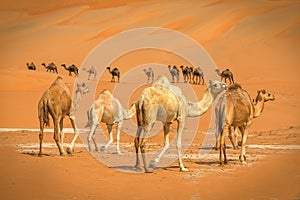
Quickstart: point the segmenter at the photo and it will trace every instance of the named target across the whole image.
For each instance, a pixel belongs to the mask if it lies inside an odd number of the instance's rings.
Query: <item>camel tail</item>
[[[136,113],[138,126],[142,126],[144,124],[143,121],[143,116],[144,114],[143,109],[144,111],[143,106],[144,102],[143,99],[141,99],[135,104],[136,106]]]
[[[48,99],[43,99],[39,104],[39,118],[41,123],[43,123],[40,125],[46,125],[48,127],[50,126],[49,113],[48,105],[47,100]]]

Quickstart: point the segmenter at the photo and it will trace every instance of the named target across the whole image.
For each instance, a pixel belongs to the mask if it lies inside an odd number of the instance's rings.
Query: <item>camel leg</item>
[[[144,167],[146,173],[152,173],[153,171],[152,169],[148,168],[146,159],[145,150],[146,141],[146,137],[150,131],[151,129],[151,124],[147,126],[144,129],[143,135],[141,139],[140,145],[141,151]]]
[[[91,147],[90,144],[91,140],[92,140],[95,146],[95,151],[98,151],[98,149],[95,139],[95,132],[98,125],[98,124],[93,123],[91,126],[91,127],[88,137],[87,142],[88,140],[88,147],[89,151],[91,151]]]
[[[64,151],[62,149],[61,145],[59,141],[60,140],[59,137],[58,132],[59,134],[59,124],[61,119],[57,119],[53,120],[54,122],[54,139],[58,148],[60,155],[64,155]]]
[[[168,148],[169,150],[169,128],[171,124],[169,123],[165,124],[164,125],[164,146],[162,150],[158,156],[154,161],[151,161],[150,166],[150,167],[154,168],[155,166],[160,160],[162,156],[165,152]]]
[[[60,124],[60,137],[61,145],[63,153],[64,155],[64,147],[63,149],[64,143],[63,144],[64,140],[63,123],[63,117],[60,121],[59,126]]]
[[[226,123],[225,122],[223,129],[222,133],[221,131],[220,142],[220,154],[219,161],[220,165],[227,164],[226,149],[225,138],[228,134],[230,126]],[[224,153],[224,161],[223,163],[223,159],[222,157]]]
[[[245,154],[246,154],[245,146],[248,134],[248,131],[249,125],[244,125],[246,126],[240,127],[240,130],[242,134],[242,138],[241,151],[241,155],[239,157],[240,162],[244,163],[242,164],[247,164],[246,162],[246,158]]]
[[[136,135],[134,142],[135,143],[136,157],[136,163],[135,168],[140,170],[141,169],[139,157],[138,152],[139,154],[140,142],[140,136],[143,129],[141,126],[138,126],[138,127]]]
[[[228,136],[233,147],[233,149],[236,149],[236,145],[233,139],[233,135],[232,128],[230,125],[229,129]]]
[[[40,146],[38,156],[42,156],[42,147],[43,135],[44,125],[44,121],[40,119],[40,135],[39,133]]]
[[[90,125],[90,131],[87,139],[88,143],[89,152],[90,150],[91,152],[91,148],[90,143],[92,139],[93,142],[95,147],[95,151],[98,151],[98,148],[95,139],[95,133],[96,129],[98,126],[98,121],[101,121],[102,111],[101,109],[100,111],[100,115],[97,115],[93,104],[91,108],[89,109],[87,113],[88,117],[88,124],[86,125]],[[100,120],[98,120],[97,116],[100,116]]]
[[[116,133],[117,147],[117,154],[121,155],[122,154],[120,150],[120,131],[122,127],[123,122],[119,122],[116,127]]]
[[[109,140],[107,144],[101,148],[101,151],[103,151],[108,148],[108,147],[111,143],[112,145],[113,139],[112,124],[107,124],[107,128],[109,133]]]
[[[71,123],[74,133],[74,135],[73,139],[71,143],[67,149],[67,153],[72,154],[74,145],[76,140],[77,140],[77,139],[79,135],[79,133],[76,126],[75,120],[75,116],[71,115],[72,116],[69,116]]]
[[[189,171],[188,169],[184,167],[182,160],[182,156],[181,152],[182,148],[182,135],[184,126],[184,122],[178,122],[177,137],[177,145],[178,159],[179,163],[180,171],[185,172]]]

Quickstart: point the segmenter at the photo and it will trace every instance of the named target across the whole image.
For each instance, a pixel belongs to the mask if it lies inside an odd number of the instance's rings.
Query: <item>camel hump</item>
[[[233,90],[242,89],[241,85],[237,83],[235,83],[231,85],[228,87],[228,90]]]

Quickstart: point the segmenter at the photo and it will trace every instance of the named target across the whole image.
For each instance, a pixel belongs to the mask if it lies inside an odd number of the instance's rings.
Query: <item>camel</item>
[[[139,148],[141,151],[145,172],[153,172],[153,169],[169,146],[169,129],[171,124],[176,120],[178,125],[177,132],[177,149],[180,171],[188,171],[188,169],[184,167],[181,155],[181,139],[186,117],[195,117],[203,115],[208,109],[218,94],[225,90],[226,84],[219,81],[210,81],[209,86],[202,99],[198,102],[193,102],[187,101],[180,88],[177,87],[170,84],[168,80],[165,76],[161,76],[151,86],[144,89],[135,104],[136,106],[136,111],[138,127],[135,139],[136,161],[136,170],[141,169],[139,157]],[[150,162],[149,168],[147,165],[145,154],[145,148],[146,138],[155,122],[156,121],[161,121],[164,125],[164,146],[161,152],[155,160]]]
[[[177,82],[178,84],[179,81],[179,71],[175,65],[174,65],[172,69],[171,65],[168,65],[168,68],[172,78],[172,83],[174,83],[174,79],[176,76]]]
[[[200,67],[196,68],[193,72],[193,77],[192,77],[194,85],[195,84],[199,84],[200,85],[201,83],[201,79],[202,81],[202,86],[204,83],[204,79],[202,69],[201,71]]]
[[[93,103],[89,109],[87,113],[88,117],[88,122],[86,127],[90,127],[90,130],[88,138],[88,145],[89,151],[91,151],[90,141],[92,140],[95,146],[95,150],[98,151],[98,148],[95,141],[95,131],[100,122],[102,122],[106,124],[109,134],[109,140],[107,144],[100,149],[103,151],[113,142],[112,129],[113,125],[116,124],[117,151],[118,154],[122,154],[121,153],[119,145],[120,137],[120,131],[122,127],[124,121],[132,118],[135,114],[135,105],[133,104],[129,110],[124,109],[118,99],[113,96],[108,90],[103,90],[100,94],[98,98]]]
[[[227,162],[226,153],[225,136],[229,134],[232,143],[233,143],[231,134],[230,127],[239,128],[242,136],[241,149],[241,153],[239,157],[240,162],[246,164],[246,157],[245,144],[247,139],[248,133],[249,128],[252,123],[254,118],[258,117],[264,109],[264,103],[271,100],[272,101],[276,99],[273,94],[266,92],[266,90],[258,90],[257,96],[254,103],[247,91],[243,89],[239,84],[232,84],[226,92],[226,98],[224,98],[218,102],[218,106],[223,105],[224,109],[222,109],[217,115],[223,115],[223,121],[221,116],[217,118],[223,129],[221,133],[219,141],[220,143],[220,156],[219,161],[221,165],[226,164]],[[224,163],[222,157],[224,154]]]
[[[93,75],[93,80],[95,80],[97,75],[97,72],[95,68],[93,67],[92,67],[88,70],[87,70],[84,68],[82,69],[87,71],[86,72],[88,73],[88,80],[91,80],[91,76]]]
[[[143,70],[145,73],[148,79],[147,78],[147,83],[152,83],[154,80],[154,73],[151,67],[147,68],[149,69],[143,69]]]
[[[29,63],[26,63],[28,70],[36,70],[36,67],[34,63],[32,61],[29,65]]]
[[[230,84],[234,84],[233,73],[228,69],[225,70],[220,73],[219,69],[217,69],[215,70],[217,74],[221,77],[221,82],[224,78],[224,82],[226,83],[226,80],[229,79]]]
[[[39,152],[38,156],[42,156],[42,145],[44,125],[49,126],[49,114],[51,115],[53,120],[54,126],[54,139],[58,148],[60,155],[64,156],[63,140],[64,136],[63,129],[63,120],[65,116],[69,116],[74,132],[74,137],[67,151],[68,153],[72,153],[74,144],[79,134],[78,133],[75,122],[75,118],[74,107],[73,108],[71,93],[69,89],[65,84],[62,78],[59,75],[56,80],[52,84],[49,89],[45,91],[43,95],[38,104],[38,114],[40,125],[40,132],[39,136],[40,144]],[[58,135],[60,131],[60,136]]]
[[[112,76],[111,82],[115,82],[115,78],[113,77],[117,76],[118,77],[118,81],[119,83],[120,75],[120,70],[119,72],[118,68],[114,68],[112,71],[110,67],[105,68],[109,71]]]
[[[47,69],[46,72],[51,71],[49,72],[53,71],[53,73],[57,73],[58,75],[58,71],[56,65],[52,62],[53,63],[49,63],[46,67],[46,64],[44,63],[40,64],[43,66]]]
[[[72,72],[76,75],[74,76],[78,76],[78,68],[73,64],[71,65],[67,68],[65,64],[61,64],[62,67],[65,67],[63,68],[69,72],[69,76],[72,76]]]
[[[184,69],[184,66],[180,66],[180,68],[181,68],[184,80],[185,83],[188,82],[189,78],[188,75],[189,77],[189,70],[190,68],[186,66]]]
[[[80,84],[78,83],[77,83],[75,92],[74,107],[75,111],[77,110],[80,102],[83,96],[84,95],[88,93],[89,93],[89,89],[86,85],[85,83]]]

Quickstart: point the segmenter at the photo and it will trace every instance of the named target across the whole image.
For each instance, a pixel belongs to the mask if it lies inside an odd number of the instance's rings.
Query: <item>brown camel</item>
[[[118,68],[114,68],[112,71],[110,67],[105,68],[109,71],[112,76],[111,82],[115,82],[115,78],[113,77],[117,76],[118,77],[118,81],[119,83],[120,75],[120,70],[119,72]]]
[[[221,82],[224,78],[224,82],[226,83],[226,80],[229,79],[230,84],[234,84],[233,73],[228,69],[225,70],[220,73],[219,69],[217,69],[215,70],[218,75],[221,76]]]
[[[239,128],[242,136],[241,149],[241,153],[239,159],[241,163],[246,163],[246,156],[245,145],[247,138],[249,129],[253,119],[260,115],[264,108],[264,103],[270,100],[273,101],[275,98],[273,94],[268,93],[264,90],[259,90],[256,98],[254,103],[247,91],[243,89],[239,84],[232,84],[226,92],[226,98],[223,99],[223,102],[218,102],[220,107],[223,105],[225,109],[219,109],[221,110],[218,115],[224,115],[224,122],[220,120],[223,117],[219,117],[219,121],[222,125],[223,129],[220,136],[220,156],[219,160],[220,164],[227,163],[226,153],[225,136],[228,134],[234,146],[237,145],[233,143],[232,138],[230,127],[235,127]],[[224,153],[224,163],[222,157]]]
[[[201,101],[197,102],[188,102],[182,93],[180,88],[177,87],[170,84],[168,80],[165,76],[161,76],[153,83],[151,87],[145,88],[139,97],[136,103],[136,109],[138,128],[135,139],[136,161],[136,168],[141,170],[139,156],[139,148],[141,150],[145,172],[152,172],[152,168],[157,164],[164,153],[169,147],[169,126],[176,120],[178,124],[177,135],[177,148],[180,171],[188,171],[188,169],[184,167],[181,155],[181,139],[186,117],[195,117],[203,115],[208,109],[217,95],[225,89],[226,85],[219,81],[210,81],[210,84]],[[164,147],[158,157],[150,163],[150,169],[147,165],[145,154],[145,143],[151,129],[155,122],[156,121],[162,121],[164,125]]]
[[[62,67],[69,72],[69,76],[72,76],[72,72],[76,75],[74,76],[78,76],[78,68],[73,64],[68,67],[67,68],[65,64],[61,64]]]
[[[46,67],[46,64],[44,63],[40,64],[43,66],[47,69],[46,72],[51,71],[49,72],[53,71],[53,73],[57,73],[58,75],[58,71],[56,65],[52,62],[53,63],[49,63]]]
[[[26,63],[28,70],[36,70],[36,67],[34,63],[32,61],[29,65],[29,63]]]
[[[40,144],[39,156],[42,156],[42,145],[44,125],[49,126],[49,114],[51,115],[53,120],[54,126],[54,139],[57,145],[60,155],[64,155],[63,142],[64,135],[63,130],[63,120],[66,115],[69,116],[75,135],[67,151],[68,153],[72,153],[74,144],[78,136],[78,132],[75,123],[75,115],[73,106],[72,101],[71,93],[69,89],[65,84],[62,78],[59,75],[56,80],[52,84],[48,90],[46,90],[38,104],[38,115],[40,123],[40,132],[39,136]],[[60,138],[59,134],[60,131]],[[61,144],[60,142],[61,139]]]
[[[118,99],[113,96],[108,90],[103,90],[87,112],[88,116],[88,122],[86,126],[91,128],[88,138],[88,143],[89,151],[91,151],[90,141],[92,140],[95,146],[96,151],[99,151],[94,138],[95,131],[100,122],[106,123],[109,134],[110,140],[101,150],[105,150],[113,141],[112,130],[113,124],[117,124],[116,130],[117,134],[116,139],[117,137],[117,154],[121,154],[119,145],[120,135],[120,131],[123,124],[123,120],[127,120],[131,118],[135,115],[135,105],[133,104],[129,110],[124,109]]]

